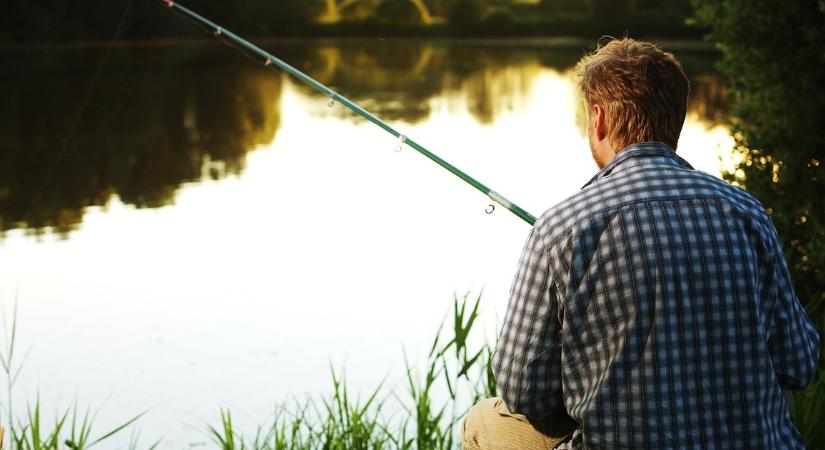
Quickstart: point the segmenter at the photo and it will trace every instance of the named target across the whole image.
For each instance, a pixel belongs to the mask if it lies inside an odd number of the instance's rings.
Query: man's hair
[[[662,51],[653,44],[625,38],[611,41],[582,58],[576,66],[580,90],[587,104],[588,114],[592,104],[599,104],[605,110],[605,124],[608,135],[618,151],[636,142],[657,141],[665,143],[675,150],[686,115],[689,90],[689,83],[681,64],[671,53]]]

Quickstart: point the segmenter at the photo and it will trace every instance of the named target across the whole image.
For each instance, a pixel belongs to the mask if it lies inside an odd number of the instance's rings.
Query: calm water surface
[[[395,153],[396,139],[293,81],[255,65],[223,47],[194,46],[114,49],[106,67],[96,76],[103,51],[2,52],[5,99],[0,105],[0,303],[8,315],[16,299],[19,304],[20,349],[32,349],[13,394],[19,414],[38,394],[46,412],[64,408],[74,401],[101,408],[96,427],[100,431],[140,411],[152,409],[141,423],[145,443],[164,436],[162,448],[177,449],[206,442],[203,421],[216,423],[219,406],[230,407],[246,426],[263,422],[277,403],[329,390],[329,366],[346,367],[352,388],[371,388],[387,376],[390,386],[400,383],[404,346],[412,360],[425,355],[434,332],[455,294],[483,291],[483,334],[493,337],[504,310],[511,278],[529,226],[505,210],[486,215],[487,200],[478,192],[408,148]],[[536,215],[574,192],[596,172],[582,129],[582,109],[569,72],[583,49],[517,45],[480,45],[394,41],[346,42],[272,42],[266,47],[391,122],[402,131]],[[694,91],[689,116],[680,143],[680,154],[698,168],[716,174],[732,152],[728,130],[714,124],[725,116],[724,88],[712,70],[714,54],[677,51],[690,75]]]

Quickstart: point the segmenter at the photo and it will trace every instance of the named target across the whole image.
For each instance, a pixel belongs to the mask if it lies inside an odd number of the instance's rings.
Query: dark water
[[[282,89],[282,75],[257,66],[223,45],[198,45],[103,49],[81,49],[10,51],[0,53],[4,98],[0,106],[0,231],[21,228],[36,234],[47,228],[65,235],[82,223],[85,207],[105,205],[114,193],[126,204],[148,209],[171,204],[181,183],[242,173],[248,150],[277,138],[283,112],[278,107]],[[493,124],[497,114],[530,89],[531,79],[507,80],[507,71],[531,64],[564,72],[573,66],[584,50],[576,46],[554,47],[514,42],[474,44],[371,40],[336,42],[268,42],[265,47],[292,64],[389,121],[420,122],[430,117],[430,99],[466,89],[466,110],[481,124]],[[725,112],[724,87],[713,69],[714,52],[678,51],[693,84],[691,110],[703,121],[719,120]]]

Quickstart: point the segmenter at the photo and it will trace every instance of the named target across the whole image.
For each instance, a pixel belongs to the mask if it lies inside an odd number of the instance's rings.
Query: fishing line
[[[24,216],[25,218],[32,212],[42,196],[45,190],[51,182],[56,170],[68,149],[69,144],[72,140],[77,129],[82,120],[84,114],[90,103],[91,97],[103,72],[108,61],[115,43],[127,26],[128,19],[132,11],[134,0],[129,0],[122,13],[119,20],[114,34],[107,46],[103,57],[100,62],[90,82],[82,102],[75,115],[75,116],[61,145],[57,155],[39,188],[29,205]]]
[[[430,151],[407,136],[399,132],[385,122],[355,103],[273,55],[265,51],[230,31],[218,25],[210,20],[172,0],[159,0],[179,16],[184,16],[188,21],[197,23],[198,27],[214,35],[222,42],[226,43],[257,63],[273,69],[277,67],[305,83],[329,98],[328,106],[332,106],[337,102],[391,134],[399,140],[395,151],[400,151],[405,145],[414,149],[489,197],[494,203],[484,211],[490,215],[495,209],[495,204],[499,204],[510,211],[532,226],[537,221],[535,217],[517,205]]]

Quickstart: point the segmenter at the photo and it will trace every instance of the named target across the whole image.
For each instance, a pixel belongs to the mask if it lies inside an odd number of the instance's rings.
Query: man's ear
[[[601,105],[597,104],[593,104],[590,111],[591,115],[592,124],[595,136],[597,141],[599,142],[605,139],[606,135],[605,118],[605,112]]]

